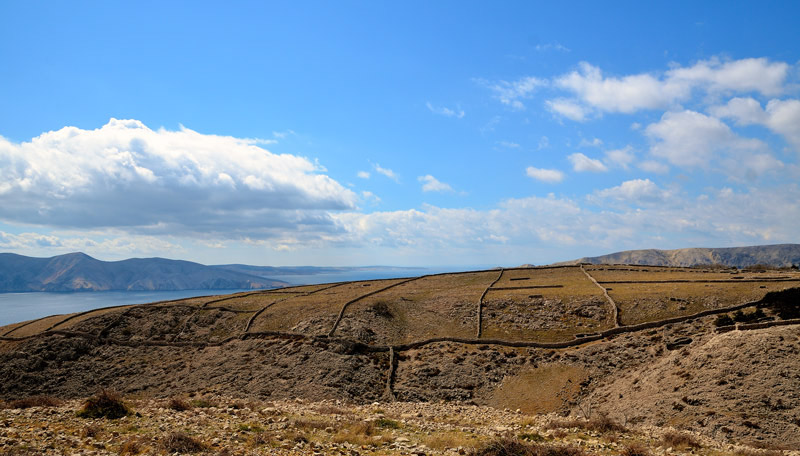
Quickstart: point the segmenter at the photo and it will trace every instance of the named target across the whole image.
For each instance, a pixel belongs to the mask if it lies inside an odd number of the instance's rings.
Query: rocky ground
[[[656,455],[714,455],[733,454],[744,456],[799,454],[731,445],[700,435],[668,428],[626,425],[595,417],[590,421],[563,418],[554,414],[530,416],[516,410],[447,403],[376,402],[364,405],[353,405],[338,401],[311,402],[302,400],[262,401],[216,396],[186,396],[181,398],[157,399],[124,398],[130,414],[119,419],[81,418],[75,413],[84,405],[82,400],[62,401],[58,405],[10,408],[21,404],[6,403],[0,411],[0,455],[129,455],[198,454],[231,455],[460,455],[479,454],[486,445],[501,439],[510,439],[562,451],[554,454],[567,454],[564,449],[574,448],[574,454],[619,455],[647,454]]]

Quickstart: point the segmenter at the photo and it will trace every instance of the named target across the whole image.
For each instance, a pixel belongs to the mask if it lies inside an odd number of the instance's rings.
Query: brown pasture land
[[[484,299],[482,334],[485,338],[511,340],[532,340],[544,342],[571,340],[578,333],[594,332],[613,327],[613,311],[601,290],[577,267],[549,268],[504,271],[503,276],[488,292]]]
[[[761,300],[768,291],[777,291],[800,286],[800,281],[795,282],[773,282],[755,283],[751,282],[733,283],[641,283],[608,285],[610,295],[620,308],[620,316],[623,324],[634,324],[651,321],[655,321],[676,316],[693,314],[708,309],[716,309]]]
[[[381,280],[344,283],[338,286],[332,287],[313,293],[289,297],[272,305],[258,316],[251,327],[251,332],[268,331],[287,331],[298,332],[308,335],[322,335],[327,334],[333,326],[342,307],[347,302],[365,295],[375,290],[403,281],[403,279]]]
[[[365,342],[377,341],[394,345],[435,337],[454,337],[471,338],[476,334],[477,304],[483,292],[497,276],[499,272],[489,271],[451,275],[440,275],[424,277],[392,288],[354,303],[344,314],[338,333],[354,336]]]

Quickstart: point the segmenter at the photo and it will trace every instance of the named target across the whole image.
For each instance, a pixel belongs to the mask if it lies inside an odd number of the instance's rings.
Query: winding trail
[[[619,308],[618,306],[608,293],[607,289],[600,284],[594,277],[592,277],[582,264],[579,266],[581,271],[598,287],[603,291],[603,294],[612,307],[613,317],[615,327],[623,326],[621,323],[619,315]]]
[[[353,299],[343,304],[337,318],[334,323],[332,329],[328,332],[328,337],[332,337],[341,321],[347,308],[352,304],[366,298],[390,289],[428,276],[420,276],[418,277],[408,278],[382,288],[373,291]]]
[[[244,334],[248,333],[254,322],[257,317],[262,313],[267,310],[274,305],[296,297],[303,297],[311,295],[316,293],[347,284],[352,282],[340,282],[342,283],[337,283],[308,292],[297,294],[293,296],[288,296],[278,300],[266,305],[254,313],[248,321],[243,331],[243,335]]]
[[[484,290],[479,299],[477,305],[477,319],[476,338],[480,339],[482,334],[482,315],[483,301],[485,297],[492,287],[501,279],[505,269],[501,268],[499,274],[491,284]]]

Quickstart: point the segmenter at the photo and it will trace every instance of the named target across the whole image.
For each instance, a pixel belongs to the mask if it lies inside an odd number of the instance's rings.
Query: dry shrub
[[[260,432],[256,432],[250,437],[249,441],[252,446],[259,446],[266,445],[273,446],[276,442],[275,436],[271,433],[266,431],[262,431]]]
[[[167,408],[177,411],[184,411],[189,410],[193,408],[193,406],[184,400],[178,397],[173,397],[168,401]]]
[[[517,439],[507,438],[498,438],[474,450],[469,454],[472,456],[585,456],[585,452],[581,449],[574,446],[532,443],[526,443]]]
[[[206,445],[202,442],[182,432],[173,432],[161,438],[159,443],[163,450],[169,453],[193,453],[202,451],[206,449]]]
[[[130,455],[137,455],[142,452],[145,448],[143,438],[137,437],[133,437],[126,440],[120,447],[119,454],[123,456]]]
[[[428,436],[423,439],[423,443],[428,447],[436,450],[443,451],[449,448],[466,447],[474,446],[475,439],[465,434],[457,432],[445,432],[443,433],[438,433]]]
[[[346,423],[331,439],[336,443],[349,443],[357,445],[368,445],[374,442],[369,438],[375,434],[375,427],[373,422],[357,421]]]
[[[675,448],[685,448],[689,447],[694,448],[698,448],[702,446],[691,434],[675,431],[669,431],[662,436],[662,443]]]
[[[326,415],[351,415],[352,412],[330,405],[320,405],[313,409],[316,413]]]
[[[639,443],[632,443],[632,444],[625,446],[621,452],[621,456],[650,456],[651,454],[647,447]]]
[[[319,430],[323,430],[329,426],[326,422],[318,420],[308,419],[295,419],[292,425],[294,428],[308,431]]]
[[[97,425],[88,425],[82,429],[80,434],[82,438],[95,438],[99,436],[103,433],[103,428]]]
[[[129,415],[130,411],[127,406],[123,403],[119,394],[110,390],[104,389],[99,391],[96,395],[89,398],[84,404],[84,408],[77,412],[77,416],[83,418],[98,418],[117,419]]]
[[[42,395],[37,395],[21,399],[9,401],[5,407],[13,409],[24,409],[34,407],[53,407],[62,405],[64,402],[54,397]]]
[[[603,433],[610,432],[625,432],[626,428],[604,414],[599,415],[587,420],[574,419],[554,420],[549,423],[546,427],[548,429],[561,429],[576,428]]]

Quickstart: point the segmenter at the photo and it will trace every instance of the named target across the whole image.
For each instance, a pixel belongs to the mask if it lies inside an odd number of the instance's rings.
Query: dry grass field
[[[612,309],[601,290],[577,267],[522,269],[504,271],[503,276],[487,293],[484,302],[482,335],[491,339],[518,340],[530,340],[546,342],[569,340],[579,333],[589,333],[613,327]]]
[[[452,337],[471,338],[476,336],[476,321],[478,301],[484,291],[497,276],[498,272],[479,272],[454,275],[440,275],[421,278],[398,286],[356,302],[346,312],[337,333],[341,335],[351,335],[362,341],[396,345],[436,337]]]

